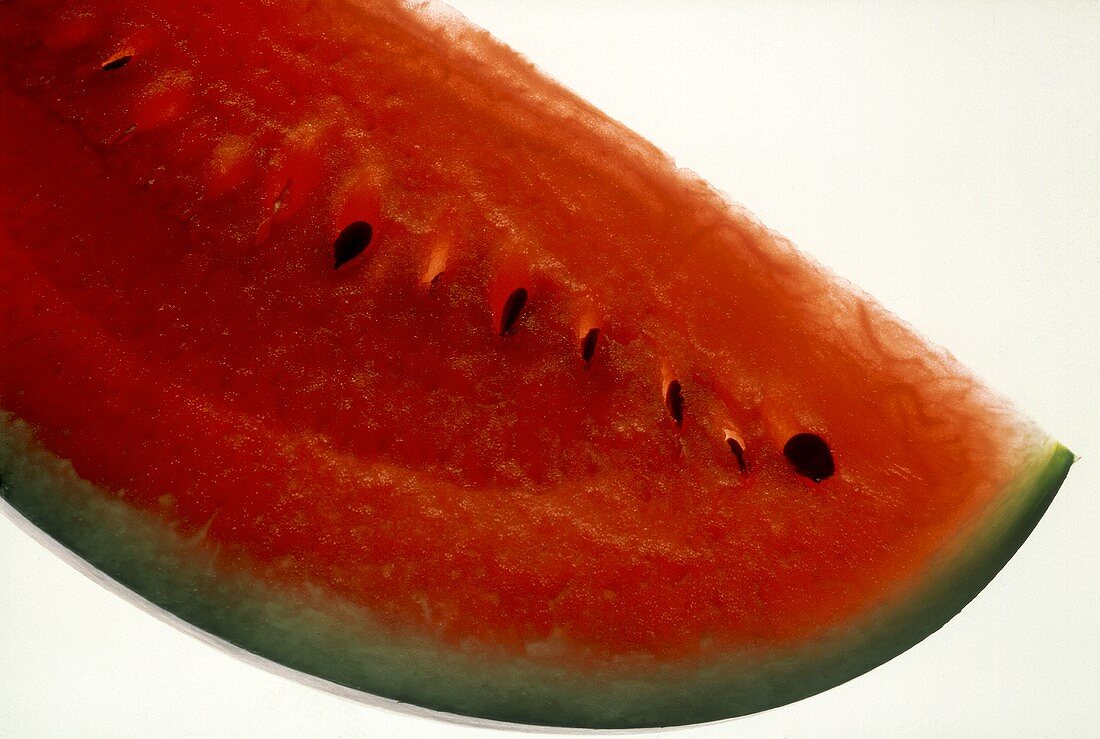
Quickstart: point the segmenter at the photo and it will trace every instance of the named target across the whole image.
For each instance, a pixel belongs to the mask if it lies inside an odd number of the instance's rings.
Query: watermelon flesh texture
[[[157,605],[232,643],[293,668],[377,695],[447,712],[528,723],[612,728],[690,723],[759,711],[818,692],[875,667],[939,628],[989,581],[1037,524],[1074,457],[872,300],[827,272],[639,138],[542,76],[519,57],[439,6],[413,9],[394,3],[155,3],[17,2],[0,6],[0,260],[0,491],[20,513],[92,564]]]

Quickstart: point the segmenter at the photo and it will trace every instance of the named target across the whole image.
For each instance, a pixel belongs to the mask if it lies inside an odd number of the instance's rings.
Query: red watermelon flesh
[[[0,492],[26,517],[100,569],[165,609],[257,654],[348,686],[439,710],[520,722],[595,727],[688,723],[757,711],[826,689],[889,659],[943,624],[986,584],[1034,527],[1074,459],[952,360],[639,138],[541,75],[511,51],[437,6],[412,9],[396,2],[18,2],[0,5],[0,414]]]

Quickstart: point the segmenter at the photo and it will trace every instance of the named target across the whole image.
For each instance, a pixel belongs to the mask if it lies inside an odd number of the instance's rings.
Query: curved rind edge
[[[954,542],[954,552],[931,566],[922,583],[913,589],[903,601],[869,618],[856,646],[848,641],[849,651],[847,658],[835,653],[825,661],[835,664],[832,685],[839,685],[892,659],[940,629],[981,592],[1004,567],[1032,532],[1052,502],[1077,457],[1060,443],[1048,442],[1025,464],[1012,485],[997,496],[983,516]]]
[[[940,628],[980,592],[1021,546],[1049,505],[1076,457],[1059,443],[1047,444],[977,525],[957,554],[944,559],[907,598],[815,643],[768,656],[730,655],[720,662],[686,670],[672,665],[655,665],[643,674],[579,672],[519,658],[441,647],[428,638],[398,638],[370,621],[365,611],[310,590],[292,593],[271,589],[257,579],[228,573],[212,552],[163,528],[152,515],[134,511],[114,496],[79,478],[68,464],[37,445],[26,425],[0,410],[0,495],[22,516],[100,572],[170,614],[235,646],[304,675],[305,681],[347,695],[347,688],[383,698],[375,704],[391,708],[407,702],[430,710],[418,712],[461,722],[467,715],[497,722],[585,728],[634,728],[691,724],[739,716],[794,702],[845,682],[893,658]]]

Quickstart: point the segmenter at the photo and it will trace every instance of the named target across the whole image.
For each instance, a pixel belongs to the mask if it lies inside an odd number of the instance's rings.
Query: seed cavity
[[[815,434],[806,432],[793,435],[787,442],[783,449],[783,454],[789,461],[797,474],[808,478],[814,482],[819,483],[835,474],[835,463],[829,447],[821,437]]]
[[[442,246],[435,248],[431,254],[422,276],[423,282],[427,284],[432,288],[436,287],[441,283],[447,263],[447,249]]]
[[[584,364],[589,365],[596,351],[600,330],[597,328],[590,328],[582,340],[581,345],[581,353]]]
[[[371,242],[373,230],[369,223],[362,221],[355,221],[344,228],[334,242],[334,269],[338,269],[343,265],[360,255]]]
[[[514,290],[508,297],[503,307],[500,326],[500,334],[502,337],[515,333],[519,319],[527,302],[528,296],[528,291],[521,287]]]
[[[727,437],[726,441],[729,448],[736,460],[740,471],[743,473],[747,470],[747,466],[744,454],[744,450],[740,442],[735,438],[731,437]]]
[[[683,421],[684,402],[681,383],[674,379],[668,385],[665,396],[666,404],[670,414],[677,426],[681,426]]]
[[[107,143],[111,145],[120,145],[131,139],[137,129],[137,124],[130,124],[129,126],[116,132],[108,141]]]
[[[276,215],[286,206],[290,199],[291,193],[291,188],[293,183],[293,179],[288,179],[284,186],[272,204],[271,210],[272,216]]]
[[[101,70],[106,71],[112,71],[120,69],[128,64],[134,56],[131,54],[123,54],[113,57],[102,64],[101,65]]]

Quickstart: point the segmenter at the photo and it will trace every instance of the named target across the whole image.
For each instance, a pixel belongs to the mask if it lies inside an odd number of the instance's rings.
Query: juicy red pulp
[[[567,657],[645,652],[672,659],[730,646],[788,643],[836,626],[904,588],[948,536],[980,509],[1011,473],[1010,436],[968,377],[876,308],[829,281],[780,242],[589,107],[544,81],[505,50],[418,26],[401,8],[322,2],[293,7],[229,1],[214,8],[180,2],[24,3],[3,5],[2,258],[0,401],[82,476],[217,552],[228,567],[249,569],[270,582],[311,583],[371,610],[391,625],[523,650],[556,643]],[[819,448],[783,453],[802,432],[828,439],[828,466]]]

